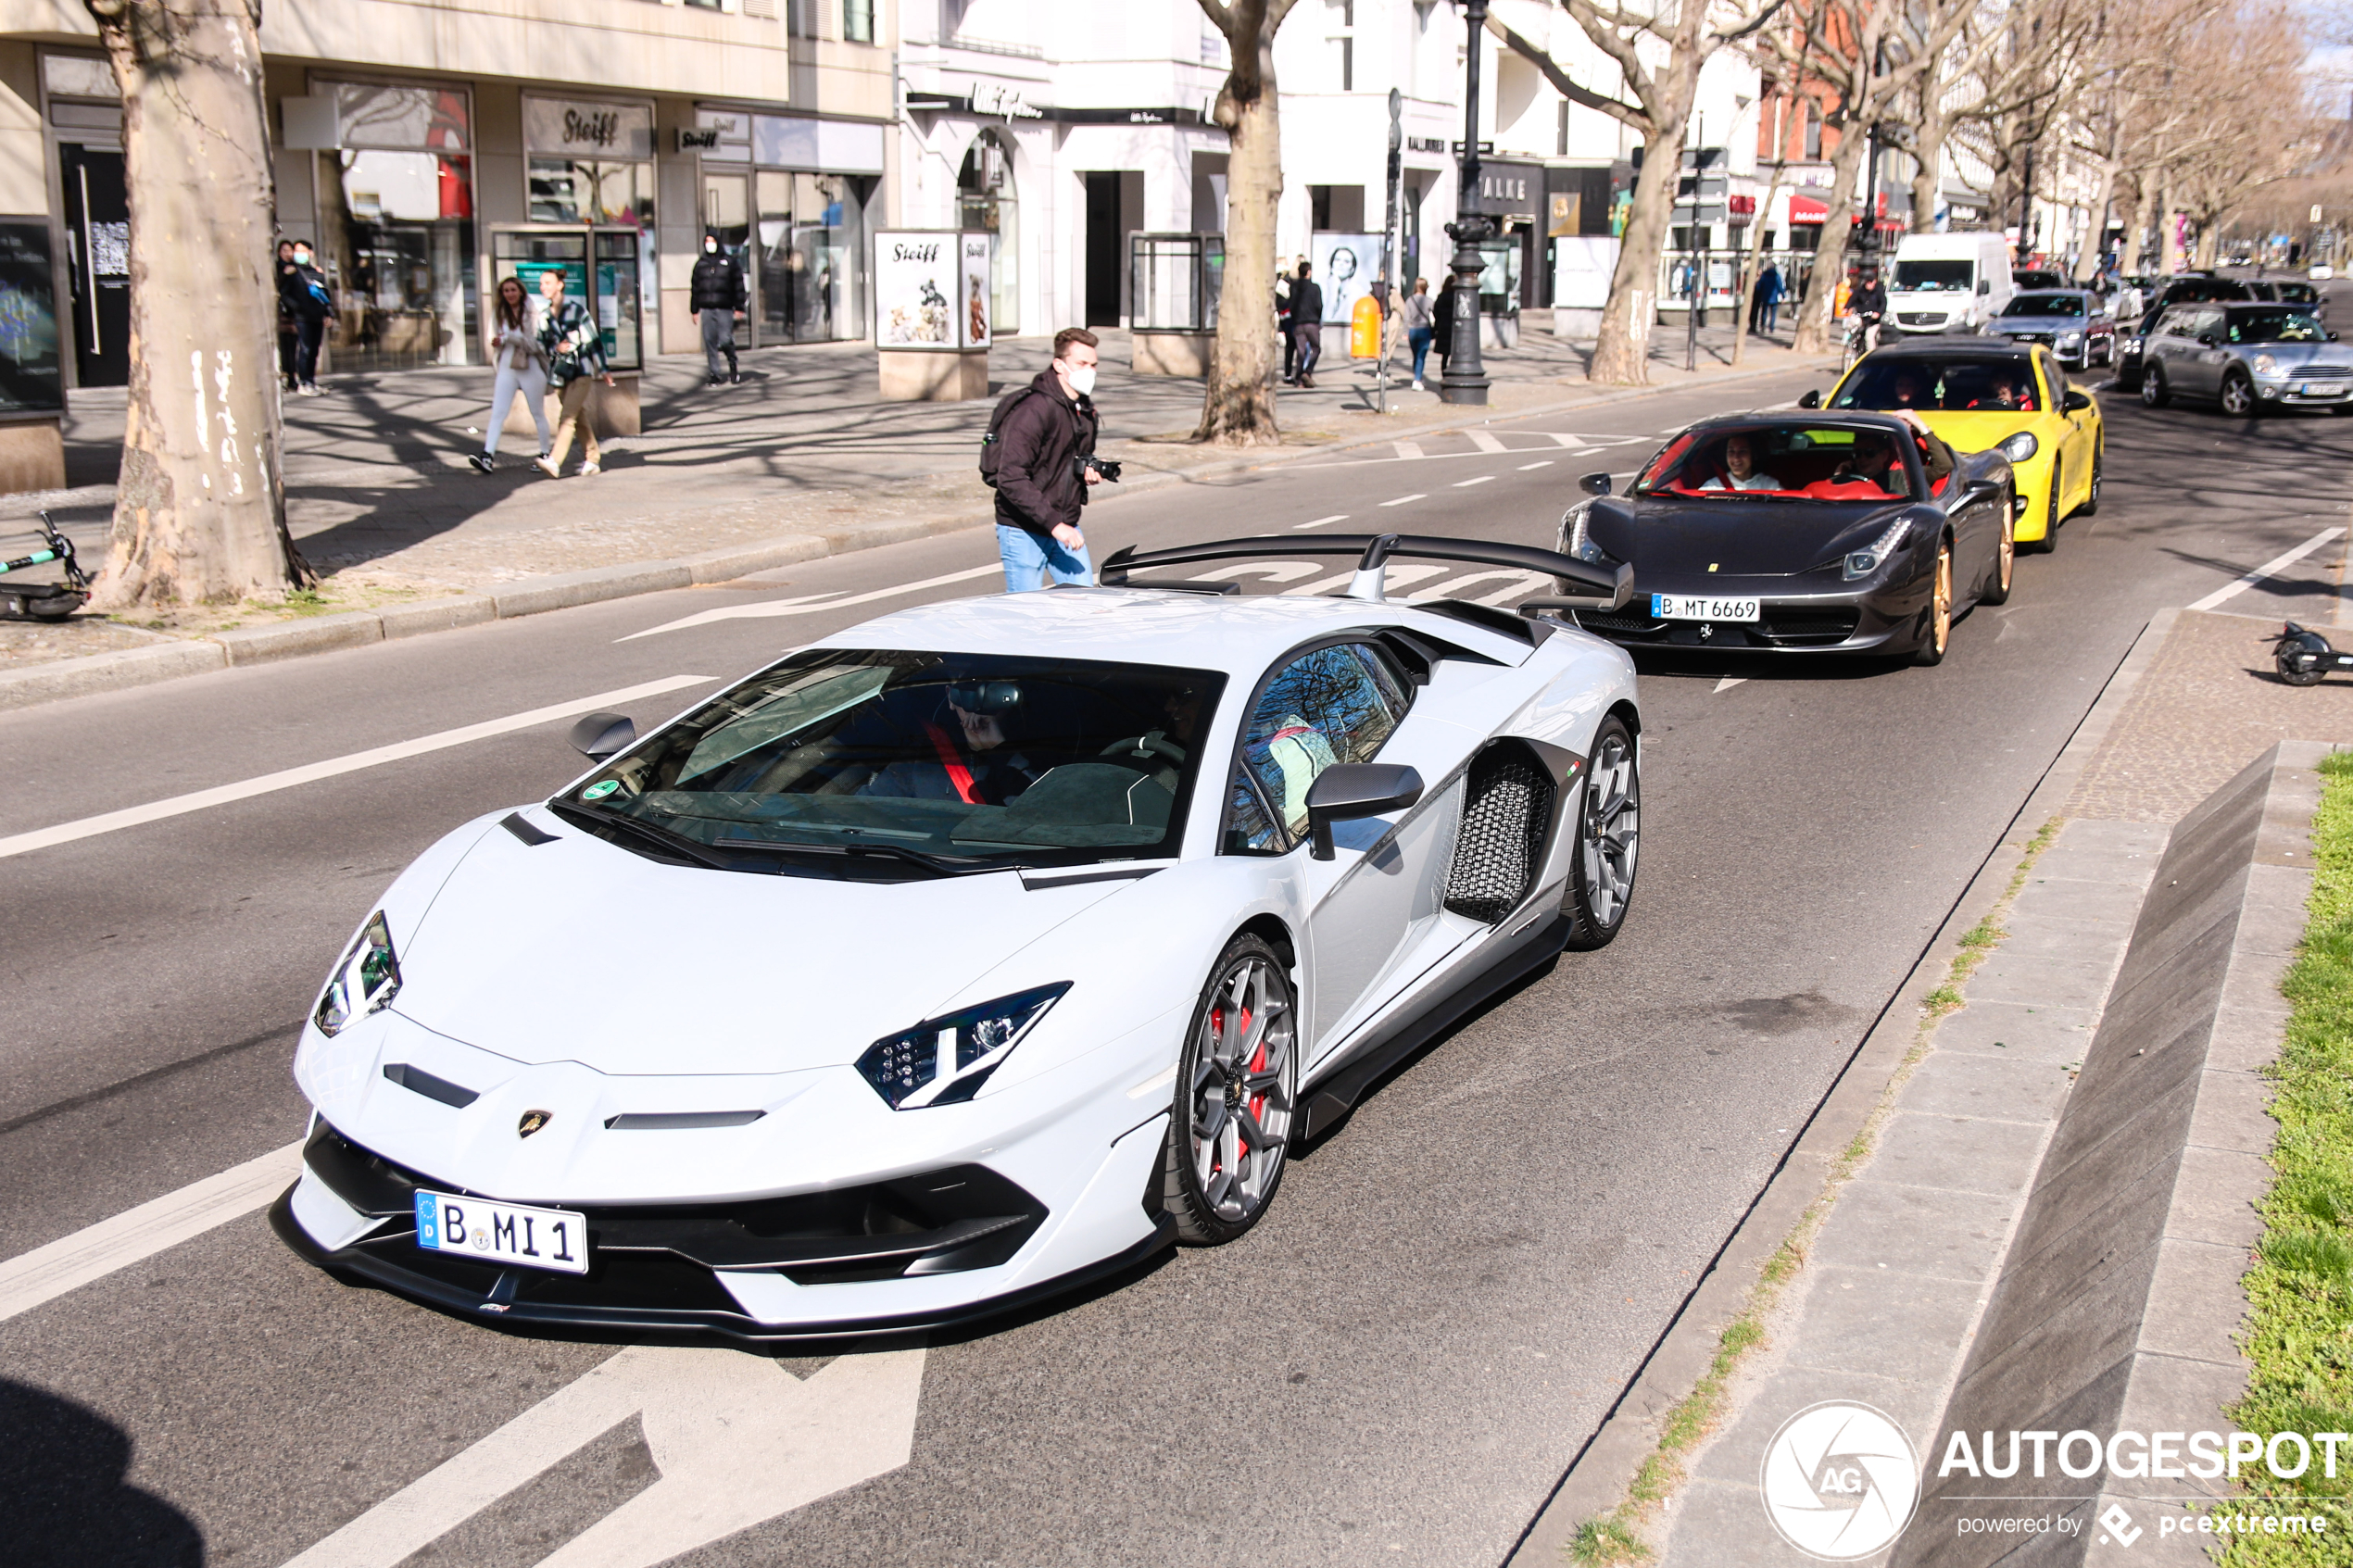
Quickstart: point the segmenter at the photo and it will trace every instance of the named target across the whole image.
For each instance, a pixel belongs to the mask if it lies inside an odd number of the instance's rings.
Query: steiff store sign
[[[522,104],[526,148],[533,153],[582,158],[648,159],[654,156],[653,113],[649,105],[576,101],[527,97]]]

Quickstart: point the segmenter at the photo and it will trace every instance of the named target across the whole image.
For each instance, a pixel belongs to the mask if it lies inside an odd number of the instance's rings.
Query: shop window
[[[426,86],[339,83],[332,86],[340,146],[318,156],[319,252],[336,295],[337,330],[330,353],[336,371],[368,371],[484,362],[478,325],[470,99],[462,89]]]
[[[863,337],[868,330],[863,262],[867,243],[862,182],[852,176],[761,170],[755,175],[755,262],[759,343],[839,341]]]
[[[622,225],[650,229],[653,221],[653,166],[632,160],[610,161],[533,157],[529,164],[529,209],[532,221]]]
[[[1804,124],[1804,158],[1810,161],[1821,159],[1823,153],[1823,117],[1819,102],[1809,95],[1806,102]]]
[[[1011,144],[994,130],[984,130],[968,149],[960,170],[958,221],[960,229],[984,231],[991,236],[991,307],[997,337],[1013,335],[1020,330],[1018,302],[1018,213]]]

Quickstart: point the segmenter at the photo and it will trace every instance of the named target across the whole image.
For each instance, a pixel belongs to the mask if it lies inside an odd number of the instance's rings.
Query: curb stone
[[[281,659],[730,579],[786,565],[986,526],[993,515],[978,512],[929,519],[896,520],[813,533],[799,533],[678,559],[638,562],[526,579],[503,588],[222,633],[154,648],[92,655],[0,673],[0,711],[137,686],[222,668]],[[1677,383],[1607,390],[1503,413],[1485,407],[1458,420],[1413,428],[1416,436],[1452,433],[1504,419],[1516,420],[1642,398],[1741,383],[1821,366],[1820,359],[1793,359],[1789,363],[1724,371]],[[1290,454],[1244,456],[1188,470],[1144,471],[1098,506],[1173,484],[1227,477],[1388,445],[1398,437],[1369,433]],[[181,658],[153,657],[182,649]]]
[[[2158,654],[2179,614],[2170,608],[2153,617],[1952,908],[1761,1191],[1616,1401],[1506,1558],[1506,1568],[1556,1568],[1579,1524],[1610,1513],[1626,1496],[1641,1464],[1655,1449],[1664,1417],[1691,1394],[1714,1360],[1721,1334],[1744,1311],[1760,1272],[1817,1201],[1841,1154],[1866,1126],[1913,1046],[1925,997],[1944,981],[1960,947],[1958,939],[1999,902],[2024,857],[2035,825],[2056,814]]]

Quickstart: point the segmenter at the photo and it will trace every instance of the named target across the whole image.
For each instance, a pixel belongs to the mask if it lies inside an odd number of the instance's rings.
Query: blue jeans
[[[1041,577],[1049,575],[1055,583],[1094,584],[1094,570],[1084,547],[1072,552],[1049,535],[1037,534],[1017,527],[998,523],[997,534],[1009,593],[1037,591],[1042,587]]]
[[[1408,338],[1413,355],[1413,380],[1418,383],[1424,380],[1425,361],[1435,336],[1434,327],[1420,327],[1409,330]]]

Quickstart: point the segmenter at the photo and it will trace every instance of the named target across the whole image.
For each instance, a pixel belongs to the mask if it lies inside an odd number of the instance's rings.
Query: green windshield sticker
[[[582,799],[588,801],[598,800],[615,792],[621,786],[618,780],[607,779],[589,785],[582,793]]]

